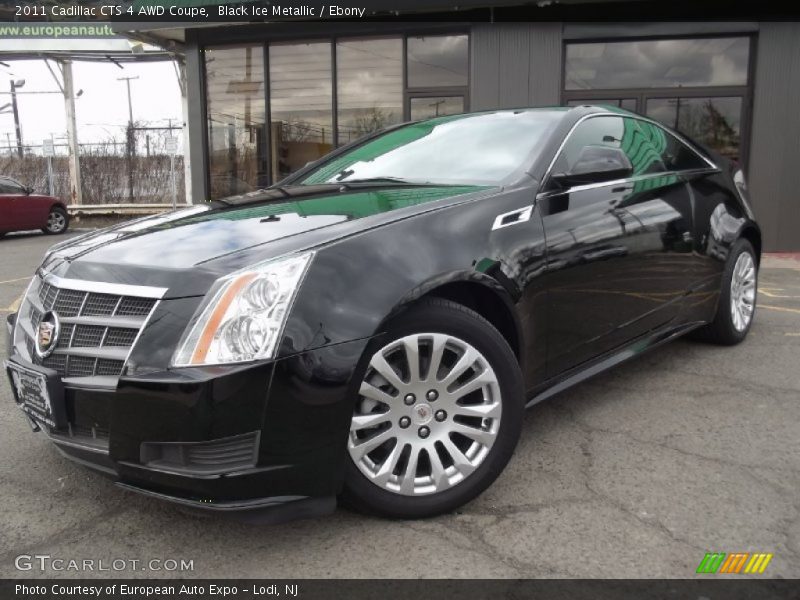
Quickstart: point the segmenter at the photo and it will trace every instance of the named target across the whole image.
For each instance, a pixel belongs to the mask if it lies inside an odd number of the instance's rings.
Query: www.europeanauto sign
[[[130,45],[127,39],[116,34],[108,23],[31,22],[7,23],[0,22],[0,52],[50,52],[81,51],[103,53],[130,52]]]

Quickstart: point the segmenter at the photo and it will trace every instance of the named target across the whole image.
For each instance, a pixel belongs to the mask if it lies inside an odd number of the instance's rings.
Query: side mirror
[[[551,178],[563,188],[572,186],[605,182],[629,177],[633,172],[633,167],[627,156],[621,149],[599,145],[589,145],[582,148],[578,157],[571,169],[565,173],[554,173]]]
[[[34,192],[34,188],[29,186],[25,186],[24,188],[23,186],[23,190],[27,196],[33,193]]]

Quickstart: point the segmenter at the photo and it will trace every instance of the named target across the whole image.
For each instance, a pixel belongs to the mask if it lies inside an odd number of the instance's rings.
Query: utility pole
[[[121,77],[116,79],[126,82],[127,90],[129,113],[129,121],[127,131],[127,154],[129,203],[134,203],[134,192],[133,159],[135,151],[134,125],[132,107],[131,88],[130,81],[140,78],[137,76],[134,77]]]
[[[445,101],[444,99],[442,100],[436,101],[428,105],[435,108],[435,116],[438,117],[439,115],[439,107],[446,102]]]
[[[63,82],[62,89],[65,101],[67,134],[69,150],[70,199],[72,204],[77,205],[82,204],[82,190],[79,151],[76,121],[75,98],[72,69],[72,63],[68,60],[60,60],[58,63],[61,71]]]
[[[12,103],[12,108],[15,126],[16,135],[17,151],[19,158],[23,158],[24,153],[22,143],[21,127],[19,117],[16,90],[22,87],[26,84],[24,79],[15,80],[11,79],[10,82],[10,87]]]

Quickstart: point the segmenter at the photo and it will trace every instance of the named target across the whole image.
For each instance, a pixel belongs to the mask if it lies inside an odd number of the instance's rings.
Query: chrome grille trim
[[[43,281],[61,289],[66,289],[103,294],[110,294],[122,296],[128,296],[157,299],[161,299],[167,291],[167,288],[163,288],[123,284],[117,284],[84,280],[78,280],[63,278],[57,276],[53,274],[46,274]]]
[[[115,387],[141,331],[168,289],[67,279],[50,274],[38,274],[31,283],[18,313],[13,342],[18,353],[32,363],[56,370],[66,386],[105,389]],[[34,341],[39,322],[47,310],[54,310],[63,324],[62,334],[50,356],[41,359],[34,350]]]

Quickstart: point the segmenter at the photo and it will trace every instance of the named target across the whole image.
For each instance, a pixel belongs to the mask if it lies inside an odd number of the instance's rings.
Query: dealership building
[[[126,32],[131,37],[159,43],[184,57],[186,78],[187,152],[192,166],[191,201],[200,202],[269,185],[336,148],[381,127],[411,119],[494,108],[601,103],[632,110],[674,127],[745,166],[754,208],[763,230],[765,251],[800,251],[800,60],[800,23],[747,20],[719,22],[683,21],[597,22],[598,6],[611,6],[621,14],[638,2],[569,2],[569,14],[535,6],[511,7],[499,2],[466,0],[457,11],[444,3],[436,14],[407,11],[392,20],[326,21],[287,21],[253,24],[153,25]],[[436,9],[437,1],[424,2],[427,12]]]

